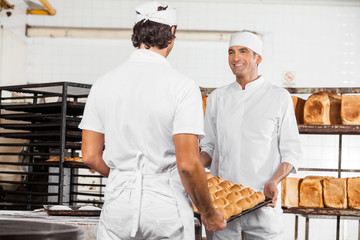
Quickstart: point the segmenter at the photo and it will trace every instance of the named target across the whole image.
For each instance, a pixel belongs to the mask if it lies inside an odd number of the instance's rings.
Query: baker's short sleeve
[[[103,123],[102,122],[100,116],[99,110],[97,106],[97,102],[96,99],[102,96],[98,89],[96,83],[92,86],[92,87],[88,96],[83,115],[82,119],[79,125],[79,128],[83,130],[88,130],[96,132],[103,133],[105,132]]]
[[[173,134],[193,134],[198,135],[200,139],[205,136],[204,129],[204,120],[202,104],[202,99],[200,90],[198,86],[193,82],[188,83],[180,93],[176,101],[176,107],[174,119],[173,124]]]

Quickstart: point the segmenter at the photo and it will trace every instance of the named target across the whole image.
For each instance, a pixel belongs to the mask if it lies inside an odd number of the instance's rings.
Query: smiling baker
[[[281,181],[291,172],[295,172],[297,163],[301,152],[299,135],[290,94],[285,89],[271,84],[258,74],[258,66],[262,61],[262,41],[256,34],[244,31],[235,33],[231,36],[228,52],[230,67],[237,80],[224,87],[217,89],[210,94],[207,100],[207,106],[205,116],[205,129],[206,137],[200,141],[201,152],[200,156],[203,165],[210,168],[212,174],[252,188],[256,191],[263,191],[265,196],[272,199],[272,203],[265,207],[243,216],[229,223],[223,231],[207,234],[208,239],[225,239],[230,240],[234,239],[259,240],[282,239],[282,227],[280,199],[278,188]]]

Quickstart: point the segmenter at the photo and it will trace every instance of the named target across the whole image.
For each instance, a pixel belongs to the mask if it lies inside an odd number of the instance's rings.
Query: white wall
[[[26,19],[24,5],[20,4],[24,1],[19,0],[15,0],[10,2],[16,6],[15,10],[7,10],[3,9],[0,13],[0,85],[5,85],[22,84],[26,82],[27,74],[27,41],[25,35],[24,36],[25,30]],[[10,17],[7,16],[7,12],[11,13]]]
[[[360,82],[360,7],[331,5],[288,4],[252,4],[247,1],[228,1],[220,2],[212,1],[208,4],[204,1],[170,1],[178,10],[178,29],[213,30],[223,30],[236,31],[246,29],[256,31],[264,35],[264,60],[261,66],[261,72],[269,80],[281,86],[283,73],[287,71],[293,71],[296,76],[296,86],[306,87],[317,86],[358,86]],[[45,82],[61,80],[92,83],[101,75],[126,59],[132,49],[130,41],[109,39],[69,39],[29,38],[28,77],[28,82]],[[53,0],[52,4],[58,12],[56,16],[30,16],[28,21],[29,25],[56,26],[97,27],[131,28],[134,21],[133,8],[141,1],[87,0]],[[178,40],[168,60],[180,71],[191,77],[203,87],[219,87],[234,80],[227,64],[227,42],[189,42]]]

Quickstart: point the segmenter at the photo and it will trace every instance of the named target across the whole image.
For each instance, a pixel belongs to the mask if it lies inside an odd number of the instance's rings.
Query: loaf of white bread
[[[306,101],[304,107],[304,123],[307,124],[318,125],[322,125],[341,124],[342,123],[340,115],[341,111],[341,95],[329,93],[321,92],[319,93],[315,93],[310,96]]]
[[[341,108],[341,115],[342,123],[345,125],[360,125],[360,95],[352,95],[344,94],[342,95]]]
[[[360,178],[340,178],[317,176],[308,176],[303,179],[297,178],[287,178],[283,180],[281,184],[282,190],[282,206],[287,208],[292,207],[316,207],[321,208],[323,207],[344,209],[349,208],[356,209],[360,209]]]
[[[281,196],[282,206],[287,208],[292,207],[298,207],[299,205],[299,189],[302,178],[293,178],[289,177],[284,179],[281,183]]]
[[[305,100],[301,98],[296,96],[292,96],[293,105],[296,119],[298,125],[299,124],[304,124],[304,106],[306,101]]]
[[[209,190],[211,199],[216,209],[220,210],[224,214],[224,218],[228,219],[232,216],[239,214],[244,211],[254,207],[260,203],[265,201],[265,195],[261,192],[255,192],[251,188],[247,188],[240,184],[235,184],[231,181],[224,180],[220,177],[215,177],[209,173],[207,173],[208,185]],[[194,211],[197,212],[198,210],[194,204]]]

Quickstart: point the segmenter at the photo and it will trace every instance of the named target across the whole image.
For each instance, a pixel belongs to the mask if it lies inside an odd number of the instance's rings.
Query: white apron
[[[105,201],[100,218],[97,240],[144,239],[166,239],[183,240],[194,239],[194,218],[191,202],[186,193],[181,182],[176,166],[166,171],[159,173],[147,173],[143,172],[143,168],[142,153],[138,152],[137,159],[140,161],[139,168],[134,171],[121,171],[117,169],[111,169],[107,184],[105,196]]]

